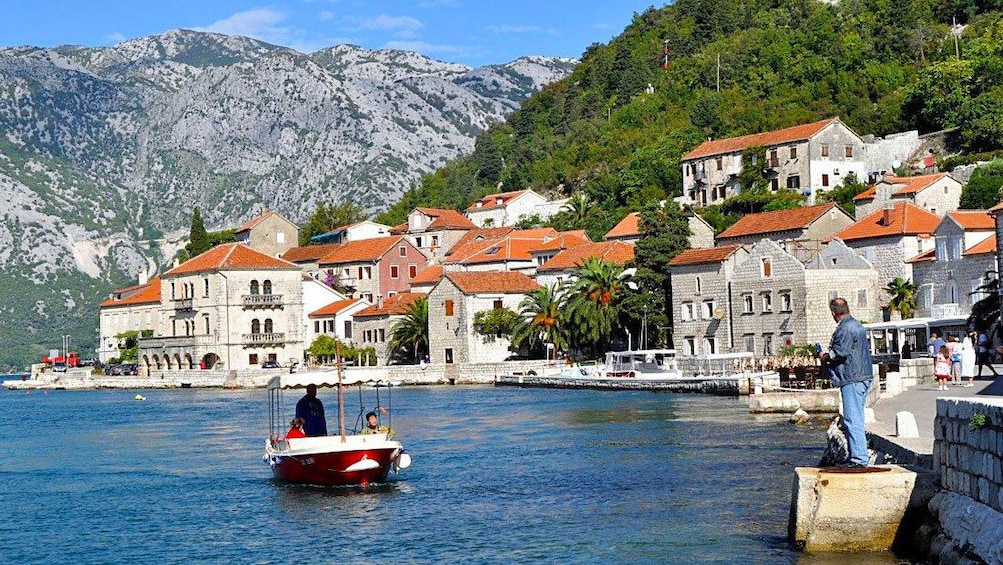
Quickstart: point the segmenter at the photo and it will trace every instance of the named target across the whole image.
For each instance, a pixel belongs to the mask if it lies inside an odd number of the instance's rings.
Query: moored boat
[[[392,428],[380,427],[378,433],[346,433],[344,419],[343,387],[348,386],[372,385],[372,380],[344,378],[339,372],[300,373],[277,376],[271,379],[268,384],[269,404],[269,436],[265,442],[264,460],[271,466],[274,477],[285,482],[326,486],[366,485],[385,481],[390,473],[407,468],[411,461],[402,444],[394,438]],[[287,419],[283,415],[283,397],[285,391],[305,389],[308,385],[314,385],[319,389],[338,388],[338,431],[336,435],[285,438],[281,437]]]
[[[578,376],[585,378],[620,379],[651,379],[660,380],[681,378],[682,374],[679,369],[676,357],[676,351],[672,349],[649,349],[643,350],[607,352],[604,365],[597,367],[591,371],[578,371]],[[567,375],[572,377],[576,376],[573,368]]]

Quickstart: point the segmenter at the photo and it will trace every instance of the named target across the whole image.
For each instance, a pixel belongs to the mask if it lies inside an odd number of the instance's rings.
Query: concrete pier
[[[937,491],[935,475],[928,470],[889,465],[869,468],[863,472],[835,469],[797,468],[793,487],[789,537],[794,544],[809,552],[850,551],[886,551],[898,544],[914,549],[918,542],[910,538],[928,516],[926,507]]]

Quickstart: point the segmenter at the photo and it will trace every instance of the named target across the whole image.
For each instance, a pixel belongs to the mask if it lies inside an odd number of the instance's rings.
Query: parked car
[[[122,364],[122,375],[132,375],[134,376],[139,374],[139,368],[138,364],[132,363],[127,364]]]
[[[267,360],[262,363],[261,366],[262,369],[274,369],[281,368],[281,365],[277,361],[273,360]]]
[[[122,364],[111,364],[106,367],[106,375],[113,376],[120,376],[123,374],[122,369]]]
[[[96,361],[95,359],[91,358],[84,358],[79,360],[79,366],[83,367],[86,366],[94,366]]]

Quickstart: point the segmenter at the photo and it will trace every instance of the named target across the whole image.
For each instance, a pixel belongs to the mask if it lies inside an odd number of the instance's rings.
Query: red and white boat
[[[411,459],[400,442],[394,439],[392,428],[381,428],[389,431],[381,433],[363,434],[346,433],[344,421],[344,387],[370,385],[372,381],[341,376],[340,371],[332,372],[300,373],[277,376],[271,379],[268,384],[269,404],[269,436],[265,443],[264,459],[271,467],[275,478],[289,483],[334,486],[366,485],[385,481],[390,473],[410,467]],[[285,394],[289,390],[301,391],[311,384],[320,389],[338,388],[338,433],[334,435],[287,439],[283,437],[293,410],[284,409],[283,402]],[[300,398],[296,393],[293,403]]]

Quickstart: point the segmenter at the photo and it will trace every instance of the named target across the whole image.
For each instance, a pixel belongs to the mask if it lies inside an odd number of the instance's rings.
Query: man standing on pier
[[[865,330],[861,324],[850,315],[849,306],[844,298],[835,298],[830,301],[829,307],[837,326],[831,339],[828,351],[822,354],[822,361],[828,364],[830,378],[834,386],[840,389],[843,417],[847,429],[849,460],[845,466],[862,468],[867,467],[869,459],[864,423],[864,414],[865,402],[873,380],[872,360]]]

